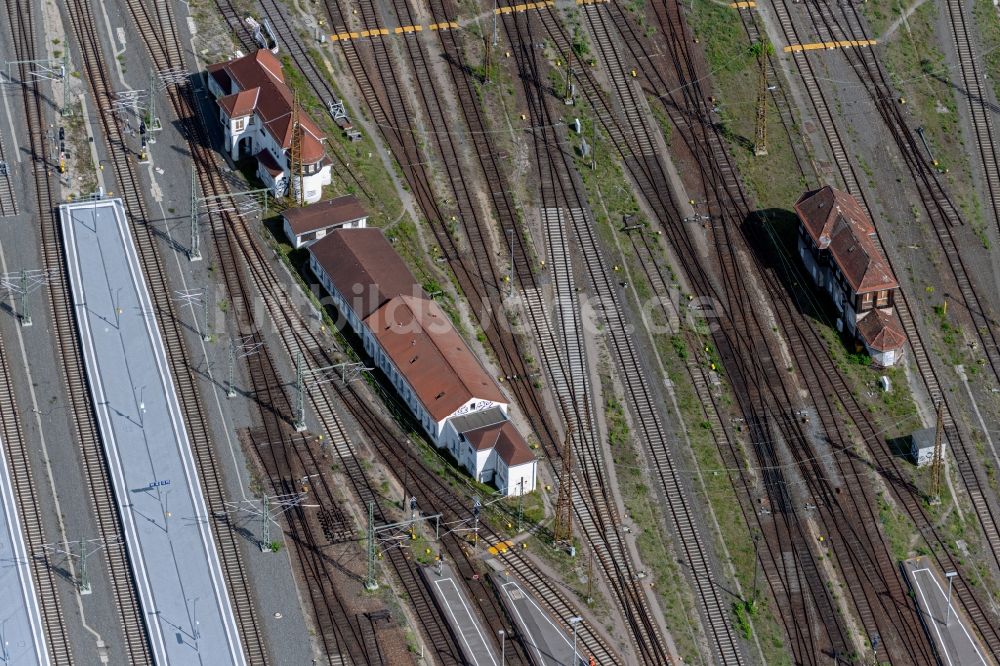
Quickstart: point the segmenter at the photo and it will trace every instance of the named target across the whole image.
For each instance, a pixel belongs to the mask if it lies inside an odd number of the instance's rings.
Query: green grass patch
[[[688,21],[705,50],[707,62],[712,72],[713,87],[719,110],[718,117],[731,152],[744,181],[761,208],[788,208],[809,185],[796,167],[796,159],[788,132],[797,138],[802,134],[797,125],[793,125],[786,133],[777,110],[769,94],[767,114],[767,156],[754,156],[753,151],[756,123],[757,87],[759,72],[757,61],[739,15],[725,4],[709,0],[692,0],[691,10],[687,14]],[[781,86],[780,79],[772,70],[768,80]]]

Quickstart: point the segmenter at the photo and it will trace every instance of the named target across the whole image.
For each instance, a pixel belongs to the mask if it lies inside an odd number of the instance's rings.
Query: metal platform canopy
[[[44,636],[39,608],[32,580],[27,550],[22,534],[8,466],[2,442],[0,442],[0,597],[3,601],[0,605],[0,664],[48,665],[50,661]]]
[[[92,199],[59,207],[75,314],[92,395],[143,610],[156,664],[245,664],[245,658],[212,534],[187,432],[149,294],[120,199]]]

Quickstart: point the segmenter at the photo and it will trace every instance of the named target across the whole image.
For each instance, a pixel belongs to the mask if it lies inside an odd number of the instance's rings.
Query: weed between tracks
[[[364,135],[360,142],[350,142],[332,119],[325,106],[326,100],[318,100],[307,80],[288,55],[283,55],[282,62],[287,84],[298,96],[300,105],[327,136],[327,142],[332,150],[339,154],[369,190],[372,196],[368,197],[344,174],[336,168],[332,169],[333,181],[323,192],[325,198],[352,193],[362,199],[370,212],[373,224],[384,226],[398,219],[404,211],[390,176],[376,155],[377,149],[371,137]],[[333,90],[338,91],[333,78],[325,69],[322,54],[310,48],[307,53]],[[349,116],[353,116],[355,110],[347,108]]]
[[[982,57],[985,64],[985,72],[987,77],[991,82],[995,95],[1000,97],[1000,16],[996,7],[991,0],[975,0],[973,11],[973,29],[977,31],[980,37],[979,44],[980,49],[979,53]]]
[[[656,493],[650,490],[647,477],[650,468],[641,461],[621,403],[614,397],[618,394],[608,368],[604,367],[601,372],[602,391],[605,398],[604,412],[610,449],[615,465],[619,488],[627,514],[636,527],[636,543],[642,562],[652,569],[652,585],[656,592],[669,630],[679,652],[687,663],[698,663],[702,658],[699,643],[704,637],[690,621],[697,613],[690,586],[680,575],[672,542],[662,527],[666,521]],[[614,247],[616,228],[625,216],[639,216],[640,209],[620,167],[602,145],[610,147],[605,136],[599,131],[595,137],[592,117],[581,107],[582,133],[571,138],[576,154],[580,155],[583,141],[597,143],[595,169],[589,169],[590,158],[581,158],[579,168],[589,199],[594,205],[598,234],[606,247]],[[637,265],[631,272],[626,265],[637,261],[633,254],[612,267],[617,279],[642,275]],[[651,286],[644,279],[630,280],[641,299],[648,299],[653,295]],[[629,224],[644,224],[644,217],[635,217]]]
[[[968,151],[959,121],[957,102],[951,81],[960,77],[959,71],[951,69],[938,45],[942,41],[950,44],[952,40],[950,33],[941,34],[937,31],[939,11],[946,11],[933,2],[927,2],[913,12],[891,37],[879,47],[883,50],[882,62],[894,89],[906,100],[907,109],[914,117],[914,125],[922,126],[934,158],[939,161],[943,179],[963,217],[971,226],[983,247],[988,250],[990,246],[982,208],[972,177]],[[865,17],[874,24],[885,23],[887,0],[861,4]],[[870,105],[866,104],[867,109],[873,114]]]
[[[97,173],[97,166],[93,162],[93,158],[83,122],[82,107],[78,99],[70,106],[71,114],[62,121],[65,128],[68,143],[71,149],[66,172],[77,177],[69,183],[74,196],[84,196],[97,191],[98,186]]]
[[[688,663],[697,663],[702,657],[690,618],[697,615],[690,589],[680,575],[670,541],[662,531],[664,516],[647,484],[647,467],[641,464],[635,451],[621,405],[606,386],[605,415],[611,449],[628,514],[635,522],[639,533],[637,543],[641,557],[652,569],[653,579],[667,623],[678,649]],[[680,417],[692,445],[691,461],[701,469],[705,484],[704,494],[698,489],[702,501],[710,502],[717,519],[737,577],[746,592],[751,588],[756,561],[753,546],[728,473],[724,470],[714,440],[700,424],[707,424],[705,412],[693,389],[683,364],[689,353],[685,337],[679,330],[674,334],[655,334],[653,343],[673,386],[681,413]],[[600,145],[608,140],[598,132],[595,170],[589,168],[590,159],[581,159],[580,172],[594,207],[598,233],[606,247],[613,248],[619,243],[627,247],[630,240],[619,228],[624,215],[636,215],[628,224],[647,224],[619,166]],[[782,636],[772,614],[759,612],[762,605],[759,601],[752,619],[768,664],[787,663]],[[621,263],[614,266],[616,276],[632,287],[640,301],[655,296],[637,257],[631,252],[614,253]],[[676,279],[666,257],[659,248],[655,259],[671,280]],[[583,113],[583,140],[593,142],[592,119]],[[662,312],[655,310],[647,313],[654,324],[666,325]],[[748,619],[734,612],[733,623],[742,632],[747,625]],[[572,140],[578,155],[581,139],[576,136]],[[731,403],[731,398],[725,394],[721,400],[723,407]],[[604,372],[601,382],[608,383],[611,378]],[[677,461],[689,460],[681,451]],[[721,553],[720,543],[715,543],[715,553]]]
[[[695,35],[704,46],[707,61],[712,73],[714,94],[718,104],[718,118],[740,174],[760,208],[789,208],[811,183],[794,168],[796,161],[788,133],[799,138],[803,133],[797,125],[784,130],[772,98],[768,96],[768,113],[767,156],[757,158],[753,154],[753,142],[755,134],[756,93],[758,72],[755,58],[750,51],[750,44],[739,15],[726,5],[709,0],[692,0],[691,11],[686,12],[687,20]],[[772,71],[769,75],[771,83],[781,84]]]

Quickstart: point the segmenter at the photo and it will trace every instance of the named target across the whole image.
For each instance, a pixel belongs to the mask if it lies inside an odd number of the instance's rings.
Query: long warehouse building
[[[210,522],[185,424],[153,306],[121,199],[93,199],[59,207],[73,304],[90,389],[148,633],[156,664],[244,665],[246,661],[210,526]]]
[[[365,351],[385,374],[437,448],[445,449],[478,481],[496,486],[502,494],[515,497],[535,489],[537,462],[534,454],[508,416],[508,400],[493,377],[489,375],[439,305],[428,297],[380,229],[374,228],[337,228],[310,246],[310,267],[334,301],[335,306],[362,341]]]

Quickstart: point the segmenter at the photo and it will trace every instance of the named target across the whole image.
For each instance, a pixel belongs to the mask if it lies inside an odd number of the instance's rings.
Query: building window
[[[877,293],[876,303],[876,307],[881,308],[887,307],[889,304],[889,293],[886,289]]]
[[[234,120],[234,131],[242,131],[246,126],[246,117],[240,118]]]
[[[873,301],[873,292],[868,292],[861,295],[861,304],[859,309],[863,311],[871,309]]]

